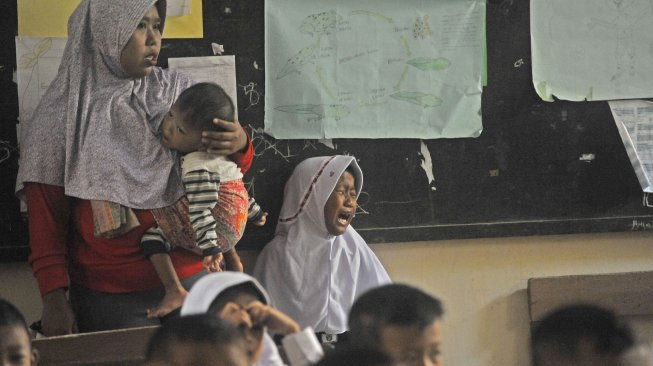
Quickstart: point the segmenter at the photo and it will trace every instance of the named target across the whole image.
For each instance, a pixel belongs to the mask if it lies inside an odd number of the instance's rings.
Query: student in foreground
[[[392,358],[385,353],[375,348],[359,346],[353,346],[349,344],[344,345],[340,345],[333,350],[327,353],[315,366],[347,366],[351,365],[360,366],[393,366],[397,365],[393,362]]]
[[[531,348],[534,366],[651,366],[651,355],[647,348],[636,345],[634,336],[629,326],[619,321],[614,313],[598,306],[587,304],[573,304],[558,308],[543,317],[539,323],[533,328],[531,336]]]
[[[418,365],[439,366],[443,365],[441,354],[442,330],[442,319],[443,311],[441,302],[437,299],[416,288],[402,284],[390,284],[373,289],[363,294],[353,305],[349,317],[352,343],[372,347],[387,353],[397,365]]]
[[[257,260],[253,273],[270,293],[273,305],[296,320],[303,327],[310,326],[326,339],[347,332],[347,315],[355,299],[366,290],[390,282],[389,276],[376,256],[367,245],[365,241],[350,225],[357,208],[357,200],[363,184],[363,174],[354,157],[339,155],[309,158],[297,165],[285,186],[283,202],[274,238],[264,247]]]
[[[203,314],[172,319],[164,323],[154,334],[149,342],[146,357],[146,366],[183,366],[187,365],[202,366],[248,366],[248,358],[245,340],[240,332],[228,322],[213,316]]]
[[[249,365],[264,366],[280,366],[284,365],[276,345],[268,333],[282,335],[284,348],[291,366],[305,366],[317,361],[323,356],[323,351],[310,327],[300,331],[299,325],[292,319],[280,311],[270,306],[268,294],[262,286],[252,277],[244,273],[228,271],[208,274],[202,278],[191,288],[181,309],[181,317],[197,314],[207,314],[226,319],[238,328],[244,336],[246,341],[249,361]]]
[[[0,298],[0,365],[9,365],[20,366],[37,365],[39,357],[38,351],[32,347],[31,337],[25,320],[23,316],[15,306],[4,299]]]

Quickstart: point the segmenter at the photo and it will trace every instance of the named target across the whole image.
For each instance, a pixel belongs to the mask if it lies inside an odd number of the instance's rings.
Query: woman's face
[[[140,78],[148,75],[154,66],[156,66],[161,44],[161,33],[160,29],[161,21],[156,7],[153,5],[143,17],[126,45],[121,52],[120,62],[123,69],[131,78]]]
[[[325,205],[324,210],[325,222],[327,229],[330,234],[335,236],[343,234],[351,222],[356,211],[357,205],[356,199],[357,195],[354,176],[346,170],[341,176]]]
[[[21,325],[6,325],[4,326],[0,326],[0,365],[5,366],[18,366],[37,365],[38,353],[31,348],[31,344],[28,333],[26,331]]]

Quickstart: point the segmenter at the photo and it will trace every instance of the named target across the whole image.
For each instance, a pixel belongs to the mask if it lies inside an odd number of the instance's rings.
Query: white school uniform
[[[350,225],[342,235],[334,236],[328,233],[325,221],[324,207],[343,172],[351,165],[355,173],[356,193],[360,194],[363,179],[361,171],[353,156],[337,156],[308,158],[297,166],[285,186],[284,199],[274,239],[265,246],[258,258],[253,274],[269,291],[273,305],[296,320],[303,327],[311,326],[317,332],[339,334],[348,330],[347,319],[349,311],[355,299],[368,289],[391,282],[387,272],[361,236]]]

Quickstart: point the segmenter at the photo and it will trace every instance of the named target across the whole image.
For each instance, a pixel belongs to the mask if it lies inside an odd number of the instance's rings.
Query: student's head
[[[147,352],[147,361],[149,365],[156,365],[161,364],[173,366],[191,365],[204,366],[244,366],[249,365],[249,359],[247,355],[245,341],[240,332],[228,322],[207,314],[201,314],[172,319],[161,326],[154,334],[149,342]]]
[[[351,333],[351,338],[356,342],[379,349],[389,354],[398,365],[442,365],[440,348],[442,336],[441,332],[443,309],[439,300],[414,287],[402,284],[391,284],[372,289],[360,296],[353,304],[349,317],[349,326]]]
[[[0,298],[0,365],[36,365],[38,361],[38,352],[32,348],[31,339],[24,317],[16,307],[7,301]]]
[[[234,104],[231,99],[221,87],[213,83],[198,83],[188,88],[181,93],[164,119],[163,124],[163,144],[170,148],[186,153],[196,151],[202,147],[201,136],[201,131],[219,130],[219,127],[212,122],[214,118],[233,122],[235,114]]]
[[[349,166],[340,176],[324,207],[325,223],[329,234],[336,236],[344,233],[354,217],[357,207],[357,201],[358,193],[356,183],[356,175],[352,166]]]
[[[150,1],[152,4],[142,16],[134,28],[129,39],[122,49],[120,56],[120,64],[124,72],[131,78],[140,78],[148,75],[156,65],[161,46],[161,40],[165,16],[166,0],[160,0],[155,3]]]
[[[610,311],[597,306],[584,304],[575,304],[559,308],[544,316],[533,328],[531,336],[531,346],[534,366],[617,366],[621,355],[635,344],[631,330],[617,319],[614,313]]]
[[[318,236],[336,236],[344,234],[350,225],[357,208],[357,199],[363,185],[363,175],[361,170],[353,156],[336,155],[308,158],[297,165],[287,182],[284,191],[284,200],[280,214],[278,231],[297,224],[301,225],[303,231],[312,233]]]
[[[345,365],[368,366],[391,366],[395,365],[391,357],[381,350],[367,346],[360,346],[345,345],[337,347],[332,351],[326,353],[326,355],[314,366],[340,366]]]
[[[185,300],[181,310],[181,316],[204,313],[216,317],[224,316],[224,310],[228,305],[232,311],[227,319],[241,331],[246,342],[249,359],[252,365],[260,358],[263,347],[263,336],[266,329],[259,327],[253,326],[249,315],[245,309],[247,305],[255,301],[259,301],[264,304],[269,304],[269,298],[266,292],[256,279],[246,274],[238,272],[219,272],[206,275],[194,285]]]

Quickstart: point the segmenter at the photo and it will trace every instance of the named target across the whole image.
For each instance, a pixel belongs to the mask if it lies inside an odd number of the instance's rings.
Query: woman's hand
[[[43,296],[43,307],[41,323],[43,329],[43,333],[46,337],[76,333],[78,332],[77,326],[74,313],[65,293],[65,289],[57,289]]]
[[[247,135],[238,121],[230,122],[215,118],[213,121],[214,124],[224,129],[224,131],[202,131],[202,142],[209,153],[217,155],[227,156],[240,151],[246,147],[248,142]]]

